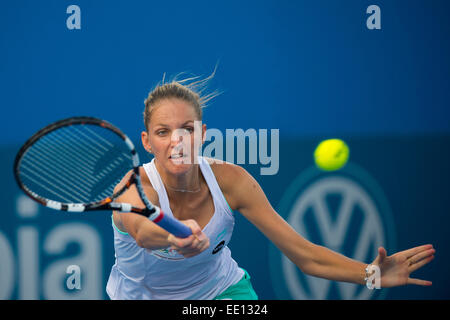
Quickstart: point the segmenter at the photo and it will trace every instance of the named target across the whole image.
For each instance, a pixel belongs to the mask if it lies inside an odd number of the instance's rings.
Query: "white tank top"
[[[130,235],[119,230],[114,226],[115,263],[112,268],[106,289],[107,293],[111,299],[161,299],[166,300],[175,299],[179,300],[190,299],[213,299],[242,278],[244,272],[231,257],[231,252],[227,245],[231,238],[234,226],[234,218],[233,213],[222,193],[208,162],[199,156],[199,166],[209,188],[214,202],[215,212],[203,230],[210,240],[210,247],[198,255],[190,258],[185,258],[177,253],[167,249],[157,250],[149,250],[139,247]],[[153,187],[158,194],[160,205],[165,214],[173,216],[166,191],[153,160],[151,162],[143,165]]]

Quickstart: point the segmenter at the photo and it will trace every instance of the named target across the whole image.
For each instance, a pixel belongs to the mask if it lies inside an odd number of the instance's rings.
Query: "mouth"
[[[180,153],[176,153],[178,154],[174,154],[170,155],[169,159],[178,159],[187,158],[188,155],[186,154]]]
[[[178,165],[185,164],[190,164],[191,162],[190,156],[187,154],[180,153],[176,153],[169,156],[169,160],[174,164]]]

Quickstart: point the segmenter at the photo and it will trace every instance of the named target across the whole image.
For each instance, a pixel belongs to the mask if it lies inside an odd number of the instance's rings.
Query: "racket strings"
[[[108,129],[96,125],[78,124],[57,129],[43,136],[26,151],[21,160],[19,168],[19,176],[23,183],[28,189],[42,197],[50,200],[67,203],[87,203],[99,201],[111,195],[116,185],[132,167],[132,159],[130,152],[123,139]]]

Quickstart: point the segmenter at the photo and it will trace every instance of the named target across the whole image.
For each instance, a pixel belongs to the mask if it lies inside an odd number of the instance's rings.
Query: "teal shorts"
[[[233,285],[228,288],[221,294],[214,298],[214,300],[258,300],[258,297],[252,286],[250,281],[250,277],[246,270],[242,269],[245,273],[239,282]]]

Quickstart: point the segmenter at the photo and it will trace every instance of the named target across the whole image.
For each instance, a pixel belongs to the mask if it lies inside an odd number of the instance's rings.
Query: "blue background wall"
[[[1,1],[0,8],[0,102],[4,120],[0,130],[1,170],[1,201],[7,205],[0,227],[0,297],[5,299],[66,297],[105,298],[104,287],[114,259],[109,215],[67,217],[29,204],[16,187],[12,175],[12,161],[19,147],[31,134],[52,121],[75,115],[89,115],[107,119],[121,128],[138,142],[142,124],[143,100],[164,74],[173,75],[183,71],[197,75],[209,76],[218,62],[218,70],[210,88],[223,91],[204,112],[204,122],[211,128],[280,129],[280,170],[276,176],[261,176],[257,165],[246,166],[264,188],[271,203],[288,220],[294,202],[316,181],[334,175],[321,173],[313,168],[312,155],[315,145],[324,138],[337,137],[345,139],[351,148],[351,161],[345,169],[335,174],[352,180],[373,198],[384,226],[384,240],[388,253],[431,242],[438,250],[435,261],[416,274],[433,282],[432,288],[406,287],[387,290],[370,297],[390,299],[427,298],[449,299],[448,258],[448,218],[450,123],[448,98],[450,66],[448,1],[331,1],[82,1]],[[295,298],[286,285],[278,253],[262,235],[237,213],[237,227],[231,243],[234,258],[249,271],[261,299]],[[72,293],[64,289],[65,269],[72,261],[98,280],[86,281],[84,290]],[[67,30],[67,7],[73,3],[81,7],[81,30]],[[374,3],[381,8],[381,30],[368,30],[366,8]],[[334,284],[323,294],[327,298],[345,298],[338,284]],[[360,238],[350,230],[345,243],[356,244]],[[320,231],[310,231],[312,239],[321,243]],[[54,237],[60,240],[61,248],[53,248]],[[305,278],[298,274],[300,281],[309,293]],[[304,222],[314,230],[314,218]],[[366,261],[372,260],[373,250],[369,248]],[[351,255],[350,245],[341,249]],[[70,236],[70,229],[80,232]]]

